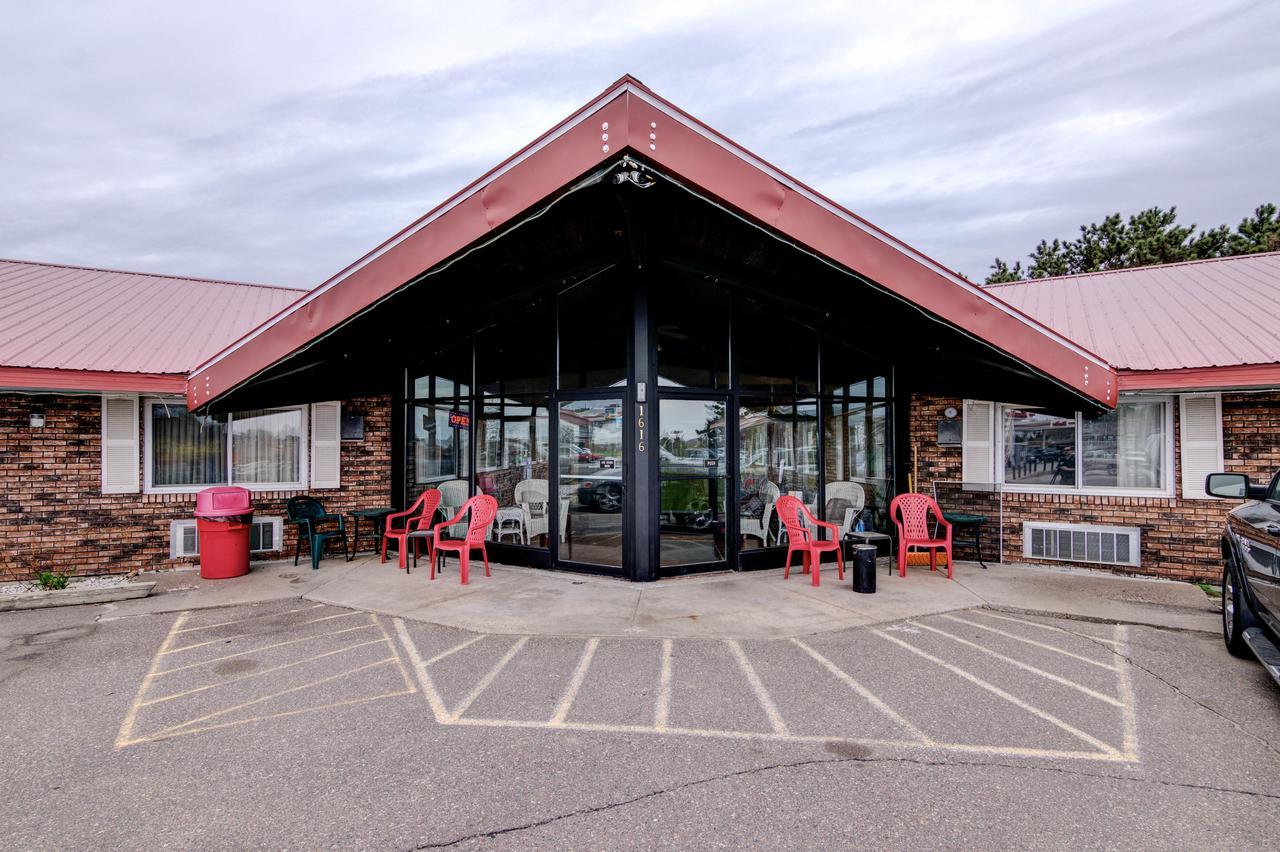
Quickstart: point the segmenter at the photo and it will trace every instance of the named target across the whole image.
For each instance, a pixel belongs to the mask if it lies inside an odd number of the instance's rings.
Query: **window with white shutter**
[[[139,489],[139,401],[137,396],[103,396],[102,404],[101,442],[102,446],[101,485],[103,493],[137,493]]]
[[[340,486],[341,447],[340,432],[340,403],[335,401],[312,404],[311,448],[311,486],[316,489],[327,488],[336,488]]]
[[[995,481],[994,429],[995,421],[995,404],[989,401],[965,400],[963,408],[962,437],[962,479],[965,484],[989,484]]]
[[[1208,474],[1222,470],[1224,465],[1222,432],[1221,399],[1219,394],[1182,395],[1180,399],[1180,450],[1182,497],[1187,498],[1204,498],[1208,496],[1204,490],[1205,480]]]

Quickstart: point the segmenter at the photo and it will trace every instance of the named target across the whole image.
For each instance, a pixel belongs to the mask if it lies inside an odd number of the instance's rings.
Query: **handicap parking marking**
[[[115,742],[115,749],[176,737],[417,693],[417,683],[401,656],[399,647],[380,619],[372,613],[350,612],[303,619],[277,627],[274,634],[350,616],[366,622],[354,627],[314,633],[223,655],[213,646],[274,635],[269,631],[242,632],[178,646],[186,634],[309,611],[316,607],[306,607],[189,627],[193,612],[180,612],[156,653],[123,720]],[[257,665],[256,654],[267,667],[230,677],[221,676],[228,664],[243,662],[242,669]],[[380,648],[385,652],[368,663],[358,658]],[[343,687],[334,695],[318,688],[341,683]],[[273,709],[273,703],[286,698],[293,702],[284,709]],[[186,684],[173,686],[167,676],[178,675]],[[282,655],[302,649],[303,655],[295,660]],[[201,651],[205,652],[171,657],[181,651]],[[358,657],[354,662],[345,657],[353,653]],[[314,696],[308,705],[308,690]],[[183,661],[171,667],[171,660]]]
[[[880,689],[903,678],[901,667],[861,665],[858,678],[802,638],[746,644],[735,640],[610,638],[577,638],[578,646],[561,649],[559,683],[565,684],[549,715],[540,719],[518,718],[500,711],[512,693],[514,674],[504,677],[504,697],[492,700],[490,687],[520,654],[539,653],[530,636],[502,637],[471,670],[471,679],[458,688],[466,694],[451,708],[433,679],[431,667],[488,636],[480,633],[424,660],[403,619],[392,619],[396,634],[435,722],[444,725],[773,741],[781,743],[837,743],[986,755],[1138,763],[1137,714],[1127,658],[1128,630],[1118,625],[1102,647],[1112,652],[1114,663],[1101,661],[997,628],[968,639],[947,626],[947,620],[981,630],[986,626],[968,618],[932,616],[864,630],[863,635],[888,642],[928,665],[911,677],[930,677],[928,688],[950,690],[946,679],[966,683],[1008,710],[1009,718],[979,720],[992,730],[1032,730],[1016,720],[1031,717],[1066,735],[1061,744],[1043,747],[1028,741],[971,742],[928,731],[929,718],[910,718],[921,710],[894,705],[903,695],[886,700]],[[732,683],[731,674],[744,684],[741,701],[753,698],[768,726],[760,729],[725,723],[744,709],[727,695],[716,719],[714,704],[704,696],[675,724],[672,718],[673,697],[690,689]],[[820,727],[858,707],[868,708],[862,720],[880,718],[885,736],[849,736],[848,724],[839,730]],[[1078,680],[1068,664],[1114,675],[1114,692]],[[610,705],[611,698],[623,706],[647,698],[650,708],[636,723],[618,721],[618,708]],[[1065,668],[1018,658],[1017,648],[1057,652]],[[634,670],[619,674],[613,666],[596,675],[598,657],[608,649],[608,658],[636,659]],[[919,647],[927,638],[969,654],[964,660],[936,647]],[[964,667],[975,657],[996,660],[991,671]],[[822,676],[846,690],[847,699],[820,685]],[[650,687],[637,686],[632,673],[654,678]],[[1058,686],[1080,697],[1075,705],[1062,699]],[[1076,634],[1034,621],[1027,624],[1059,631],[1063,639]],[[1053,685],[1049,692],[1024,689],[1029,683]],[[786,718],[793,714],[808,725],[799,729]],[[797,649],[794,658],[777,656],[787,647]],[[847,700],[856,702],[841,709],[826,705]],[[1106,731],[1088,731],[1085,725],[1100,726],[1106,719]],[[488,713],[472,713],[482,698]],[[541,637],[569,643],[574,637]],[[774,699],[774,693],[786,698],[785,708]],[[801,671],[800,661],[811,664],[814,669]]]

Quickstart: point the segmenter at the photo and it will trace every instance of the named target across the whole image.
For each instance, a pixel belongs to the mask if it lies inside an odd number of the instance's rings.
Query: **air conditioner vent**
[[[282,547],[282,531],[283,519],[279,517],[262,517],[254,519],[250,534],[250,552],[257,553],[279,551]],[[194,557],[199,555],[199,546],[197,525],[194,519],[170,521],[170,558]]]
[[[1023,522],[1023,555],[1028,558],[1140,567],[1140,528],[1058,523]]]

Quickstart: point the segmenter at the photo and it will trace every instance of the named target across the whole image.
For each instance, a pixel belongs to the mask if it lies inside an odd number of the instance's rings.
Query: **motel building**
[[[985,288],[968,281],[740,147],[627,76],[565,120],[312,291],[14,261],[0,262],[0,577],[25,577],[49,566],[89,574],[170,567],[198,557],[193,494],[214,484],[242,484],[254,492],[256,557],[293,555],[283,506],[292,495],[313,494],[332,512],[411,504],[424,489],[439,487],[449,508],[482,491],[500,504],[488,552],[502,564],[598,573],[642,582],[685,573],[779,567],[785,554],[772,501],[790,492],[831,523],[889,532],[888,501],[908,489],[935,493],[945,509],[979,514],[985,561],[1063,561],[1180,578],[1215,576],[1220,569],[1213,536],[1228,505],[1203,499],[1203,474],[1225,467],[1261,476],[1280,463],[1271,440],[1280,419],[1280,342],[1274,304],[1280,257],[1269,255]],[[1197,308],[1213,290],[1255,293],[1257,334],[1227,333],[1243,319]]]

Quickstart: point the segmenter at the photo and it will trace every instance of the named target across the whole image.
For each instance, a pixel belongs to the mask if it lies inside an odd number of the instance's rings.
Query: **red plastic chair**
[[[835,551],[840,581],[844,579],[843,561],[841,543],[838,539],[838,526],[815,518],[798,498],[785,494],[777,499],[775,509],[785,528],[788,541],[788,549],[783,577],[788,580],[793,552],[799,551],[802,555],[803,571],[810,574],[814,586],[819,586],[821,553]],[[832,538],[823,540],[815,537],[815,526],[830,529]]]
[[[387,562],[387,548],[389,540],[395,540],[398,544],[399,567],[403,570],[407,569],[407,542],[409,534],[425,525],[429,525],[441,501],[441,493],[436,489],[428,489],[421,494],[408,510],[386,516],[381,547],[381,563]],[[416,559],[417,537],[414,541]],[[403,519],[402,526],[395,523]],[[432,544],[428,539],[428,548]]]
[[[460,579],[462,584],[469,584],[469,560],[471,551],[479,549],[483,555],[486,576],[490,576],[489,564],[485,544],[489,528],[495,518],[498,508],[497,499],[488,495],[477,495],[467,500],[455,517],[434,526],[434,540],[430,579],[434,580],[437,568],[436,559],[444,552],[458,552],[460,561]],[[462,539],[443,539],[443,534],[450,526],[460,523],[469,511],[471,514],[466,533]]]
[[[931,571],[936,569],[937,551],[942,549],[946,555],[948,580],[953,578],[952,535],[952,525],[945,520],[936,501],[928,495],[916,493],[905,493],[894,498],[890,505],[890,517],[898,528],[899,538],[897,557],[900,576],[905,577],[908,550],[913,547],[929,549]],[[935,516],[940,530],[944,532],[944,537],[936,538],[929,532],[929,512]]]

